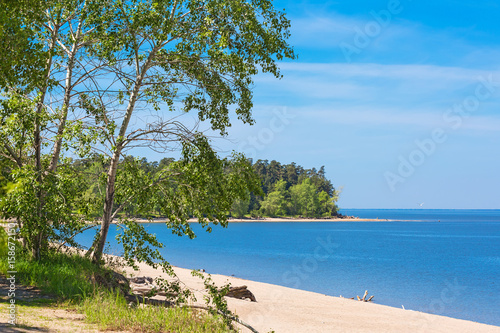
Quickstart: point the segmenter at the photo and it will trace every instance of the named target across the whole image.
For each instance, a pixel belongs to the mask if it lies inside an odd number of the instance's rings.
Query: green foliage
[[[299,184],[305,179],[310,179],[319,192],[324,191],[330,196],[334,196],[335,190],[330,180],[325,177],[325,169],[323,165],[318,171],[316,168],[306,169],[293,162],[289,164],[284,165],[274,160],[270,162],[267,160],[258,160],[253,164],[253,168],[261,179],[264,193],[267,194],[272,191],[276,182],[280,180],[283,180],[287,182],[287,189],[291,186]]]
[[[87,259],[78,255],[71,255],[51,252],[38,261],[32,259],[30,255],[18,244],[16,249],[15,266],[17,272],[16,277],[20,283],[31,286],[36,286],[44,291],[55,295],[62,300],[69,300],[78,301],[94,292],[96,286],[90,281],[90,277],[94,274],[99,274],[105,276],[108,274],[108,270],[94,265]],[[0,260],[0,273],[6,275],[9,270],[6,257],[2,256]],[[6,244],[2,244],[2,249]]]
[[[82,70],[86,53],[82,38],[89,26],[84,23],[88,8],[84,1],[74,0],[52,1],[37,1],[23,0],[1,5],[0,14],[2,25],[0,32],[0,44],[9,56],[1,58],[0,73],[0,88],[6,93],[0,103],[0,150],[2,173],[1,182],[3,195],[0,199],[0,214],[6,217],[16,219],[20,227],[20,235],[25,239],[24,246],[33,251],[33,255],[38,258],[47,250],[48,242],[63,240],[74,246],[72,235],[82,228],[89,206],[80,200],[79,176],[64,166],[58,169],[58,164],[66,162],[63,153],[70,149],[82,156],[90,151],[91,145],[100,137],[94,128],[84,128],[82,117],[71,102],[71,94],[78,85],[90,78],[87,70]],[[73,215],[74,210],[80,215]]]
[[[158,241],[155,235],[148,233],[142,225],[132,220],[125,219],[121,219],[119,225],[122,230],[116,236],[118,243],[122,244],[124,252],[123,257],[129,266],[138,269],[136,260],[139,262],[144,262],[155,268],[158,266],[158,262],[164,262],[164,258],[160,254],[158,249],[163,248],[163,244]]]
[[[38,42],[35,36],[39,35],[39,31],[43,18],[43,14],[50,1],[23,0],[17,1],[4,1],[0,7],[0,48],[2,52],[0,60],[0,87],[3,91],[8,87],[14,87],[23,88],[28,91],[32,90],[43,78],[45,51],[42,43]]]
[[[2,154],[4,159],[9,160],[11,164],[19,166],[27,162],[29,152],[27,152],[33,142],[34,127],[36,115],[34,111],[35,101],[29,99],[19,93],[13,91],[3,94],[4,99],[0,100],[0,139],[5,146],[8,154]],[[45,125],[49,119],[48,115],[44,115],[44,117],[38,120],[41,125]]]
[[[114,210],[123,211],[128,218],[139,217],[150,218],[154,216],[171,217],[177,222],[169,224],[173,232],[180,235],[185,234],[194,237],[186,220],[196,216],[190,207],[202,207],[200,211],[205,210],[203,200],[209,205],[218,205],[214,213],[230,211],[232,216],[240,218],[248,214],[255,218],[260,215],[279,216],[329,217],[337,214],[338,193],[324,175],[324,168],[307,170],[293,163],[277,168],[268,168],[264,177],[260,176],[261,183],[252,173],[257,173],[262,165],[261,160],[253,165],[250,171],[248,162],[241,155],[239,161],[234,159],[224,159],[214,163],[209,161],[218,159],[214,152],[207,151],[202,155],[197,146],[189,146],[188,157],[177,161],[171,158],[165,158],[160,162],[149,162],[144,158],[125,157],[120,163],[118,169]],[[73,161],[72,167],[85,175],[84,180],[86,189],[84,201],[98,213],[104,199],[105,173],[106,160],[96,154],[92,158]],[[232,201],[224,203],[212,199],[218,197],[233,197]],[[264,192],[264,179],[276,179],[274,183],[268,183],[268,193]],[[236,180],[243,182],[246,176],[247,184],[241,186],[241,191],[237,193]],[[214,219],[225,217],[225,214],[215,214]],[[273,161],[270,165],[279,166],[279,162]],[[210,175],[217,175],[213,181]],[[210,163],[212,168],[206,168]]]
[[[275,216],[283,216],[287,215],[289,209],[289,203],[287,199],[289,198],[289,193],[287,189],[287,185],[286,181],[282,180],[278,180],[274,185],[274,190],[268,194],[265,198],[261,203],[261,209],[264,213],[266,215],[274,217]]]
[[[229,125],[229,108],[233,106],[239,119],[251,124],[253,76],[260,71],[281,77],[277,61],[296,56],[288,43],[290,23],[283,13],[275,9],[270,0],[248,2],[243,0],[219,1],[125,1],[69,0],[40,2],[21,0],[1,7],[0,45],[10,56],[2,58],[0,70],[0,88],[8,93],[1,106],[0,152],[2,172],[0,183],[4,195],[0,204],[4,216],[18,220],[27,247],[39,254],[51,240],[72,241],[71,233],[82,229],[81,221],[103,216],[103,240],[98,242],[97,252],[102,253],[102,246],[110,221],[120,213],[150,216],[155,210],[169,217],[173,232],[195,237],[185,220],[193,215],[210,231],[209,223],[225,225],[234,200],[244,200],[247,192],[259,195],[259,190],[243,157],[236,154],[227,159],[219,159],[203,136],[174,119],[165,120],[159,110],[174,110],[179,105],[184,112],[195,111],[199,121],[209,121],[212,128],[224,135]],[[150,148],[166,151],[180,144],[183,148],[183,160],[169,163],[162,171],[154,174],[139,168],[136,160],[119,162],[123,150],[146,142]],[[80,178],[86,186],[78,195],[61,162],[65,154],[89,156],[94,149],[102,149],[110,155],[101,163],[95,161],[91,173],[107,167],[107,180],[100,175],[95,182]],[[137,105],[150,107],[158,113],[157,120],[141,128],[129,128],[130,121],[138,125],[135,109]],[[72,218],[71,213],[78,213],[78,218]],[[62,185],[70,187],[64,192]]]
[[[310,179],[305,179],[302,183],[295,185],[290,188],[291,205],[291,209],[294,215],[299,215],[307,217],[316,217],[319,209],[319,199],[316,190],[315,186],[311,183]]]
[[[259,160],[252,167],[259,176],[262,182],[262,189],[265,194],[263,198],[252,195],[249,209],[254,211],[257,207],[263,215],[272,216],[286,216],[325,217],[336,216],[337,212],[337,207],[335,203],[338,199],[339,192],[335,190],[330,180],[326,179],[324,167],[318,169],[306,169],[293,163],[286,165],[282,165],[274,160],[270,162]]]
[[[242,197],[246,190],[254,191],[248,167],[243,164],[243,157],[235,155],[228,159],[220,159],[211,148],[207,139],[195,129],[191,130],[174,118],[166,120],[161,109],[174,111],[178,105],[183,112],[197,112],[197,120],[209,122],[212,130],[224,135],[231,124],[228,110],[233,107],[239,119],[251,124],[253,76],[262,71],[281,77],[277,63],[284,58],[295,58],[294,52],[287,42],[290,24],[283,13],[275,9],[270,0],[254,1],[233,0],[222,2],[215,0],[202,1],[196,0],[175,2],[162,0],[151,3],[140,0],[106,2],[90,2],[86,22],[95,28],[87,37],[100,43],[88,43],[88,56],[112,69],[105,72],[114,75],[112,87],[107,90],[97,87],[93,96],[85,96],[79,105],[89,114],[93,115],[106,140],[105,149],[111,157],[108,172],[101,230],[93,255],[96,261],[100,259],[109,225],[120,209],[130,213],[126,206],[133,200],[138,211],[148,214],[159,210],[169,218],[169,227],[176,233],[195,237],[186,220],[191,215],[210,231],[209,223],[226,225],[227,219],[225,213],[229,211],[234,200]],[[158,151],[166,151],[181,145],[183,160],[171,163],[166,171],[156,178],[152,174],[139,172],[133,176],[133,170],[140,171],[132,163],[119,165],[122,152],[136,144]],[[140,105],[148,105],[158,116],[151,122],[141,120],[135,109]],[[103,96],[113,101],[108,106],[101,102]],[[131,185],[141,190],[142,195],[134,192]],[[141,124],[134,128],[129,127],[130,123]]]
[[[98,38],[100,42],[90,46],[93,55],[117,64],[139,64],[140,68],[132,68],[139,75],[154,67],[154,72],[143,80],[149,85],[144,89],[145,100],[158,110],[163,102],[172,107],[174,101],[180,100],[185,111],[195,110],[200,120],[209,120],[213,129],[225,134],[225,129],[229,124],[229,105],[236,105],[236,113],[243,121],[251,123],[250,111],[252,106],[251,77],[260,70],[281,77],[275,60],[295,57],[293,50],[287,43],[290,24],[283,13],[274,8],[270,0],[252,1],[234,0],[222,2],[215,0],[202,1],[196,0],[175,2],[164,0],[157,1],[153,4],[140,0],[91,3],[89,21],[95,24],[96,28],[88,38]],[[128,76],[118,99],[124,99],[124,92],[133,86],[139,87],[138,82],[132,82]],[[155,82],[168,82],[168,84],[151,84]]]
[[[136,332],[162,332],[197,333],[212,332],[216,333],[229,332],[225,325],[219,316],[212,316],[202,312],[193,311],[186,308],[169,308],[149,306],[131,308],[123,297],[117,293],[109,292],[99,292],[88,298],[81,304],[80,309],[85,315],[85,321],[92,323],[97,323],[100,330],[107,330],[120,331],[124,330]]]
[[[167,225],[173,233],[180,235],[187,235],[192,238],[196,237],[187,220],[194,217],[210,232],[213,225],[222,224],[227,225],[227,213],[231,208],[235,199],[247,200],[249,191],[260,193],[259,181],[252,169],[251,165],[243,155],[234,153],[230,158],[219,158],[206,139],[200,135],[194,142],[184,142],[183,158],[177,161],[171,160],[167,163],[148,163],[143,159],[128,157],[121,161],[118,167],[115,189],[115,217],[121,211],[125,211],[128,215],[136,217],[141,216],[150,217],[157,211],[168,218]],[[135,233],[126,239],[130,244],[133,237],[144,239],[148,236],[144,233]],[[125,231],[138,230],[132,221],[124,220],[128,222]],[[99,194],[94,191],[95,195],[101,195],[99,201],[103,201],[103,193]],[[79,163],[81,167],[86,163]]]
[[[319,210],[322,214],[323,212],[323,216],[332,216],[337,214],[338,206],[337,208],[336,202],[338,199],[339,193],[338,191],[334,191],[334,195],[333,196],[329,196],[325,191],[321,191],[319,194],[318,192]]]
[[[78,202],[76,213],[86,216],[89,221],[102,216],[102,210],[106,180],[106,168],[107,160],[101,155],[93,154],[91,157],[83,159],[71,161],[71,166],[79,176],[79,180],[82,187],[81,195],[77,198]]]
[[[0,227],[0,258],[3,258],[4,261],[6,257],[7,259],[8,249],[8,237],[6,232],[4,228],[2,227]],[[3,273],[3,268],[2,271]]]
[[[247,197],[243,199],[239,199],[239,198],[235,199],[231,207],[231,215],[234,217],[239,218],[243,218],[247,214],[249,206],[250,200],[250,196],[249,193]]]
[[[88,211],[86,202],[80,200],[80,195],[84,190],[81,175],[70,166],[61,166],[57,174],[46,174],[42,183],[37,181],[38,176],[32,165],[26,165],[20,168],[13,169],[10,174],[6,193],[0,200],[0,210],[3,215],[16,218],[20,227],[19,236],[25,239],[25,244],[28,249],[34,248],[35,236],[41,233],[45,235],[45,242],[39,245],[47,251],[49,241],[65,242],[69,245],[77,246],[72,237],[81,230],[86,227],[85,216],[73,213],[77,211]],[[38,209],[41,204],[41,198],[36,194],[42,191],[46,194],[43,199],[44,215],[38,215]]]
[[[227,302],[224,296],[228,293],[230,288],[230,284],[227,284],[219,288],[213,281],[210,274],[204,275],[197,270],[191,272],[193,276],[201,278],[203,281],[205,290],[209,294],[204,296],[206,304],[209,306],[209,313],[215,316],[221,313],[223,322],[232,330],[234,330],[233,319],[236,318],[229,310],[227,306]]]

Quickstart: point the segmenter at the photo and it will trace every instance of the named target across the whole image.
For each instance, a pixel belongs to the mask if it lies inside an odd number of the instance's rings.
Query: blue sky
[[[297,1],[274,1],[276,8],[285,8],[292,23],[291,42],[300,58],[281,64],[283,79],[279,81],[263,74],[255,79],[255,126],[242,125],[235,117],[227,139],[214,141],[222,153],[232,149],[239,150],[256,159],[278,160],[282,163],[295,162],[307,168],[325,165],[327,176],[342,193],[338,204],[342,208],[418,208],[421,202],[424,208],[500,208],[500,23],[500,4],[496,1]]]

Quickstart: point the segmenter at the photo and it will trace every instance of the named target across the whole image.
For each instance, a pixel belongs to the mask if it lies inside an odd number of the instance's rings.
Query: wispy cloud
[[[450,81],[468,81],[477,79],[478,76],[484,76],[493,73],[500,74],[500,70],[495,71],[487,70],[431,65],[409,64],[405,65],[393,64],[361,63],[354,64],[336,63],[307,63],[295,62],[293,63],[281,63],[280,67],[284,70],[290,73],[296,73],[332,75],[346,77],[382,78],[393,79],[403,79],[434,80],[436,79]]]
[[[410,113],[442,115],[446,108],[452,107],[456,103],[461,103],[468,95],[473,94],[478,83],[482,80],[491,77],[496,88],[495,96],[500,96],[500,70],[491,71],[476,69],[430,65],[401,65],[367,64],[311,63],[282,63],[284,77],[281,81],[271,80],[266,77],[258,77],[257,82],[256,96],[276,100],[284,101],[286,96],[286,105],[291,107],[297,106],[326,108],[332,110],[350,110],[354,108],[362,108],[364,112],[372,112],[380,109],[393,110],[394,115]],[[492,98],[483,102],[480,111],[482,115],[496,115],[500,106],[498,99]]]
[[[406,18],[412,16],[412,8],[403,6],[400,14],[392,15],[387,24],[383,25],[378,25],[379,31],[368,38],[367,44],[360,48],[359,53],[352,54],[350,61],[361,62],[372,60],[395,63],[422,63],[463,65],[481,67],[486,67],[492,64],[499,64],[500,49],[497,44],[485,42],[484,33],[476,30],[474,26],[482,22],[463,27],[431,27],[417,21],[413,21]],[[377,5],[372,8],[368,8],[356,16],[344,15],[330,9],[324,10],[310,10],[297,17],[292,17],[292,36],[291,43],[300,49],[315,50],[314,55],[304,54],[305,59],[320,59],[324,61],[347,61],[341,47],[342,44],[356,47],[356,40],[360,30],[363,34],[370,26],[377,25],[377,19],[372,15],[386,9]]]
[[[344,125],[349,125],[374,128],[379,127],[382,129],[401,128],[405,131],[408,127],[428,129],[439,127],[446,129],[451,127],[443,117],[445,110],[443,109],[429,111],[428,109],[412,109],[414,110],[365,108],[348,107],[338,108],[303,107],[301,108],[292,108],[291,112],[311,118],[325,126]],[[461,131],[489,131],[496,132],[500,131],[500,115],[496,116],[488,116],[478,115],[462,122],[459,129]]]

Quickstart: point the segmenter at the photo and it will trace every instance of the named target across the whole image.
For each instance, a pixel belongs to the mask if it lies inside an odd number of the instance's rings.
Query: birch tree
[[[234,0],[226,1],[204,0],[132,0],[128,1],[115,1],[107,6],[93,7],[106,24],[99,25],[94,33],[103,42],[92,46],[93,55],[110,63],[109,74],[113,76],[113,86],[98,96],[87,96],[85,101],[88,109],[93,111],[106,134],[106,147],[110,156],[101,228],[93,249],[93,260],[99,263],[106,240],[110,224],[122,207],[115,207],[117,179],[120,162],[123,152],[137,144],[161,151],[181,146],[184,162],[168,169],[167,173],[181,179],[174,188],[184,201],[176,206],[170,201],[164,203],[174,210],[183,214],[169,214],[175,224],[169,225],[191,233],[185,222],[189,214],[185,208],[199,205],[204,208],[193,213],[204,225],[210,222],[226,224],[225,210],[228,211],[233,200],[238,197],[244,199],[245,192],[253,181],[244,172],[251,170],[245,166],[241,157],[233,159],[240,176],[222,176],[221,170],[228,167],[228,161],[221,160],[213,151],[207,139],[200,133],[175,119],[175,111],[186,113],[193,111],[199,121],[209,123],[211,129],[225,135],[230,123],[229,114],[232,109],[241,121],[252,124],[252,77],[261,71],[281,78],[277,61],[295,57],[292,49],[287,43],[290,23],[282,12],[275,10],[270,0]],[[141,122],[144,108],[150,109],[155,121]],[[118,101],[113,107],[103,107],[111,100]],[[202,186],[209,186],[215,193],[204,192]],[[165,175],[164,182],[172,178]]]
[[[9,173],[8,192],[1,198],[0,205],[3,215],[16,219],[19,223],[21,235],[35,258],[40,258],[41,250],[47,247],[49,238],[60,237],[62,229],[72,229],[83,223],[73,224],[78,219],[72,213],[72,200],[76,193],[64,192],[70,188],[68,181],[74,181],[75,175],[67,168],[58,174],[58,166],[64,159],[63,153],[75,143],[82,149],[76,153],[84,154],[89,149],[86,145],[96,133],[80,131],[82,120],[88,115],[75,113],[74,98],[92,86],[86,82],[97,77],[103,63],[93,63],[86,52],[87,46],[98,41],[88,39],[97,22],[91,12],[92,2],[79,0],[6,2],[0,10],[2,25],[0,32],[0,46],[8,52],[2,53],[0,72],[0,85],[5,94],[0,104],[1,138],[0,154],[6,163]]]
[[[290,25],[283,12],[275,10],[270,0],[233,0],[229,1],[201,0],[145,0],[113,1],[75,0],[43,1],[20,0],[8,3],[0,9],[0,45],[7,51],[0,60],[0,86],[5,95],[0,102],[0,154],[2,167],[8,169],[6,190],[0,201],[1,214],[17,219],[26,246],[37,259],[50,240],[60,237],[61,232],[80,231],[87,216],[76,214],[79,192],[78,176],[65,162],[66,157],[98,152],[108,155],[100,231],[92,248],[94,262],[100,262],[110,224],[133,199],[141,211],[147,212],[154,204],[169,216],[168,226],[176,233],[195,237],[186,220],[193,215],[210,231],[210,223],[226,225],[226,215],[235,199],[243,199],[248,191],[259,191],[258,183],[246,159],[238,153],[224,159],[217,155],[206,136],[198,130],[197,122],[207,123],[210,129],[224,136],[230,124],[230,111],[245,123],[252,124],[252,77],[261,72],[281,78],[277,61],[296,57],[287,42]],[[158,175],[141,174],[133,160],[124,161],[125,154],[136,146],[161,152],[181,150],[182,160],[167,165]],[[177,116],[192,112],[197,121],[190,125]],[[135,225],[123,231],[143,230]]]

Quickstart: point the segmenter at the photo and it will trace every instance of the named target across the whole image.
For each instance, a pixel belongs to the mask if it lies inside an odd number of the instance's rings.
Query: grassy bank
[[[182,308],[170,308],[146,306],[131,307],[122,295],[117,291],[96,281],[111,281],[114,272],[107,268],[101,268],[93,265],[89,259],[73,254],[51,253],[39,261],[34,261],[17,245],[15,257],[16,284],[35,286],[51,296],[39,301],[29,302],[21,296],[16,300],[21,312],[27,307],[50,307],[70,309],[84,315],[84,322],[97,325],[99,330],[106,330],[142,332],[228,332],[227,328],[219,318],[206,313]],[[9,270],[7,259],[7,239],[4,229],[0,227],[0,274],[6,275]]]

